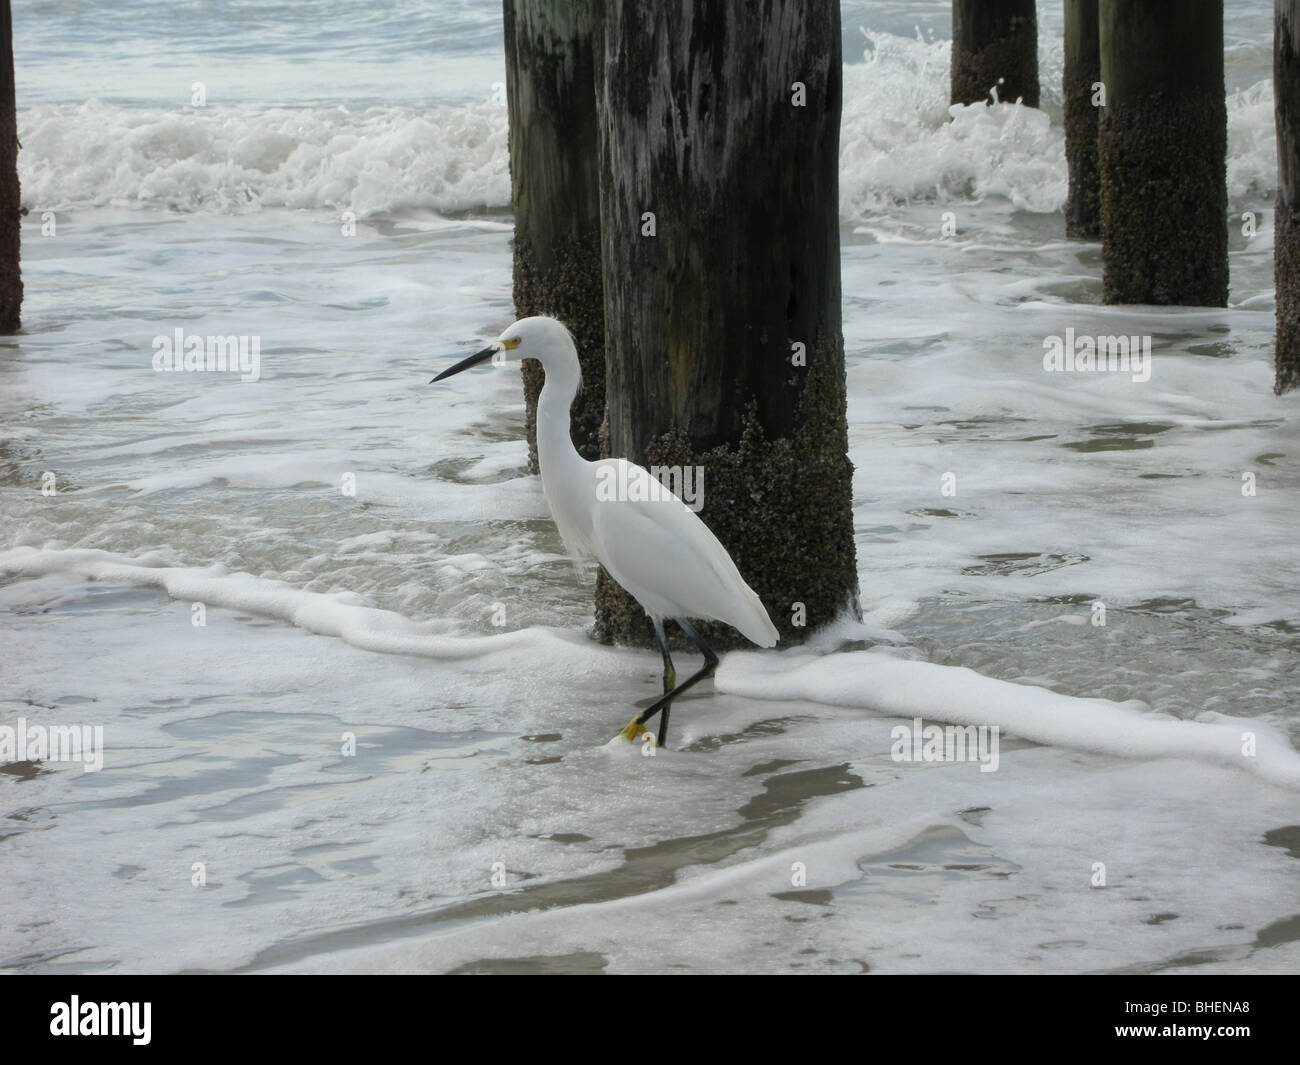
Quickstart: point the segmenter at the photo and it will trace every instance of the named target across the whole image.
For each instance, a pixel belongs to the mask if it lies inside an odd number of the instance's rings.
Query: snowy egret
[[[714,672],[719,659],[690,624],[688,617],[724,621],[760,647],[774,647],[779,635],[757,594],[744,581],[726,550],[699,517],[646,470],[623,459],[584,460],[570,438],[570,410],[580,384],[580,364],[569,329],[553,318],[538,316],[517,320],[486,348],[433,377],[433,384],[486,361],[539,360],[546,376],[537,406],[537,447],[544,492],[560,534],[571,552],[596,558],[609,574],[639,602],[652,621],[663,659],[663,696],[631,721],[619,734],[632,743],[647,732],[644,723],[662,711],[656,744],[665,745],[671,700]],[[705,659],[703,667],[679,686],[665,637],[664,620],[673,619]],[[614,494],[607,491],[610,484],[626,487]]]

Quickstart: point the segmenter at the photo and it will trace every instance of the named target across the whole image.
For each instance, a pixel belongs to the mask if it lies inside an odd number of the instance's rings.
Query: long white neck
[[[581,380],[580,367],[575,348],[570,343],[544,352],[541,359],[546,377],[537,405],[537,435],[538,457],[543,480],[553,483],[563,477],[566,467],[585,463],[573,445],[570,434],[570,410]]]

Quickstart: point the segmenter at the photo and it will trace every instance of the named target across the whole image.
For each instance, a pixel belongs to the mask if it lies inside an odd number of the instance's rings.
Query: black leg
[[[670,655],[665,636],[662,622],[656,619],[653,623],[657,639],[660,646],[664,665],[663,680],[663,694],[668,695],[676,685],[676,673]],[[669,715],[671,707],[670,702],[663,705],[660,727],[657,739],[657,746],[663,747],[666,739]]]
[[[704,657],[705,661],[700,671],[690,677],[684,682],[665,694],[637,717],[636,723],[642,725],[660,711],[665,710],[674,698],[710,675],[714,672],[719,662],[718,658],[684,618],[676,618],[678,625]],[[658,740],[659,746],[663,746],[666,735],[666,724],[661,724]]]

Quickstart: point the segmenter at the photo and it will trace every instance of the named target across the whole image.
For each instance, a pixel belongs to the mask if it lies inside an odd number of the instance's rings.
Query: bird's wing
[[[778,635],[758,597],[745,582],[726,550],[695,512],[642,468],[622,460],[605,460],[622,464],[628,498],[594,502],[592,526],[593,550],[604,566],[652,615],[718,619],[732,625],[759,646],[773,646]]]

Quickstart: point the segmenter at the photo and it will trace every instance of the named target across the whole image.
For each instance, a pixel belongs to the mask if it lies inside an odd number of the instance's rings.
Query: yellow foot
[[[640,737],[648,737],[648,741],[652,746],[656,745],[655,737],[635,718],[621,730],[618,736],[634,744],[648,742]]]

